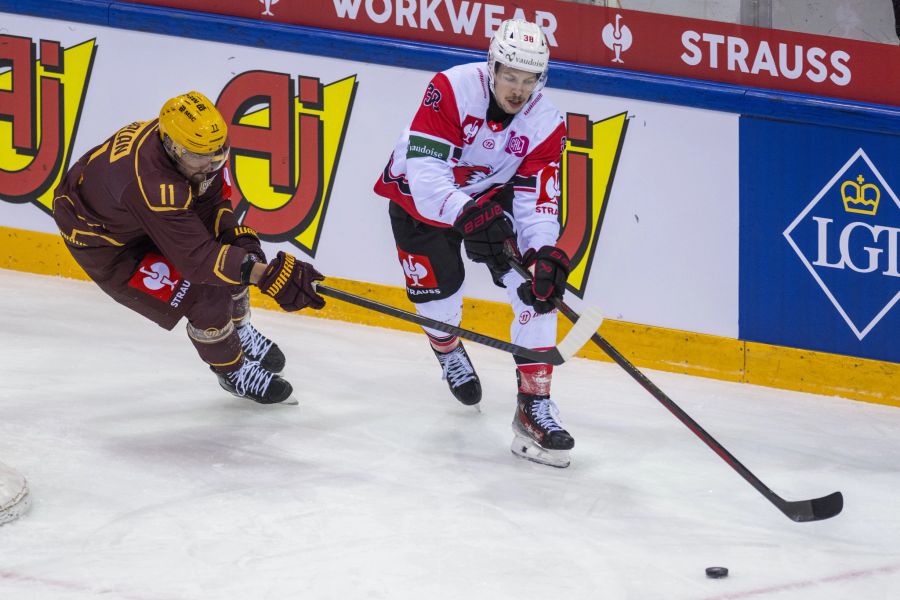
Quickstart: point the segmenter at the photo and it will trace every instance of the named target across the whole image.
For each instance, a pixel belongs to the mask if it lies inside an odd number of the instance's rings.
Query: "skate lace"
[[[245,325],[237,328],[241,344],[245,352],[254,359],[260,359],[265,356],[273,344],[273,342],[260,333],[252,324],[248,323]]]
[[[529,411],[532,419],[547,432],[559,431],[564,430],[558,420],[559,414],[559,410],[556,404],[549,398],[537,399],[533,401]]]
[[[474,379],[474,370],[461,345],[454,350],[446,354],[440,355],[439,359],[443,369],[443,374],[442,378],[450,381],[451,387],[456,388],[465,383]]]
[[[246,396],[248,392],[257,396],[263,396],[266,392],[274,374],[261,367],[259,361],[245,361],[241,368],[237,371],[228,375],[228,378],[239,395]]]

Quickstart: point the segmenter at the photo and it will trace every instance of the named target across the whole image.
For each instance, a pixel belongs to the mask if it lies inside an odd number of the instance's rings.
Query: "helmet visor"
[[[227,141],[224,146],[216,152],[204,154],[196,153],[183,148],[178,155],[178,160],[187,172],[194,173],[208,173],[216,171],[222,168],[229,158],[230,152],[230,145]]]

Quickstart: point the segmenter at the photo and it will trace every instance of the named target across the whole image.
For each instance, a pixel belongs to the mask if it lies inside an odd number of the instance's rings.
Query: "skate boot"
[[[279,373],[283,371],[286,360],[284,355],[277,345],[257,330],[248,320],[242,325],[236,327],[244,353],[247,359],[253,361],[258,361],[264,369],[273,373]]]
[[[458,401],[467,406],[477,405],[481,401],[482,391],[480,381],[462,343],[460,341],[454,350],[444,353],[432,348],[443,369],[443,374],[442,378],[446,380],[451,392]]]
[[[248,398],[260,404],[274,404],[278,403],[297,404],[297,400],[291,401],[292,385],[278,375],[271,372],[262,367],[260,362],[244,359],[241,368],[234,372],[226,373],[215,371],[221,387],[236,396]]]
[[[561,425],[558,420],[559,414],[558,408],[549,396],[529,394],[519,392],[517,408],[512,424],[514,438],[510,450],[516,455],[538,463],[561,468],[569,467],[570,461],[569,451],[574,447],[574,439]]]

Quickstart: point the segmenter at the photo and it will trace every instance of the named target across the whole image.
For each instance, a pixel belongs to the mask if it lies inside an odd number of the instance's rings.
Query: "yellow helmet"
[[[161,139],[165,142],[166,136],[183,149],[196,154],[210,154],[219,152],[226,143],[227,125],[213,102],[200,92],[192,91],[167,100],[160,111],[159,120],[159,128]]]

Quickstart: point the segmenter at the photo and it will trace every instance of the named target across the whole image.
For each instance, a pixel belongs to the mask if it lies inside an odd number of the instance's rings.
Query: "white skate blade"
[[[519,457],[541,464],[559,468],[565,468],[569,466],[571,461],[569,450],[553,450],[544,448],[539,445],[529,437],[523,436],[515,433],[510,449],[513,454]]]
[[[597,331],[602,323],[603,317],[599,307],[592,306],[583,311],[579,317],[563,340],[558,344],[557,349],[564,360],[568,360],[586,344]]]
[[[292,395],[285,400],[281,402],[275,404],[287,405],[294,406],[299,405],[299,401]]]
[[[31,498],[25,479],[19,475],[10,473],[3,481],[0,481],[0,525],[16,520],[27,512],[31,503]]]

